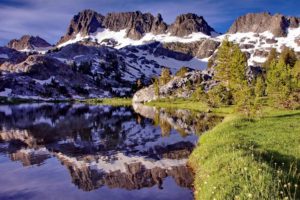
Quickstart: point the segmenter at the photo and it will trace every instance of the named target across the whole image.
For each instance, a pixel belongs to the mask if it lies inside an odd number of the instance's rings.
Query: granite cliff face
[[[109,13],[105,18],[104,23],[105,27],[112,31],[119,31],[125,29],[126,29],[127,37],[131,38],[132,39],[137,40],[143,37],[145,33],[161,34],[165,32],[167,28],[167,25],[163,20],[160,14],[156,17],[149,13],[142,13],[139,11],[134,12],[114,13]]]
[[[186,43],[175,42],[165,43],[164,42],[163,46],[168,49],[177,52],[179,52],[190,55],[194,57],[196,57],[200,59],[207,58],[213,55],[214,53],[221,43],[218,41],[211,39],[202,39],[196,42]]]
[[[14,39],[9,42],[7,46],[8,47],[16,50],[23,51],[41,50],[46,50],[51,48],[51,44],[50,44],[46,41],[38,36],[23,35],[20,39]]]
[[[243,33],[248,32],[261,33],[267,31],[273,33],[275,37],[283,37],[287,35],[287,29],[290,28],[298,28],[300,19],[295,17],[287,17],[283,15],[279,14],[272,15],[269,13],[250,13],[245,15],[238,18],[233,24],[228,31],[228,33],[235,33],[239,32]]]
[[[187,13],[189,14],[184,14],[177,17],[174,23],[170,25],[169,30],[172,36],[173,35],[177,36],[182,37],[189,35],[195,32],[201,32],[207,35],[211,35],[212,32],[214,32],[214,29],[208,25],[208,24],[204,19],[203,17],[192,13]]]

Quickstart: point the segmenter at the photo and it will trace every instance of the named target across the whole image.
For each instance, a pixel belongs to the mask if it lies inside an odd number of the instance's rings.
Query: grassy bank
[[[201,137],[198,147],[194,151],[190,158],[190,163],[196,173],[195,180],[195,193],[196,199],[281,199],[285,198],[292,199],[299,199],[299,185],[300,153],[300,112],[293,112],[289,115],[285,114],[279,115],[268,116],[261,119],[249,120],[233,116],[228,116],[223,123],[214,128],[214,129]]]
[[[202,103],[202,102],[184,99],[162,99],[158,101],[154,101],[146,103],[146,105],[157,107],[179,109],[186,109],[203,112],[208,112],[206,111],[212,112],[218,114],[228,114],[233,113],[235,108],[233,107],[212,108],[210,108],[206,103]]]
[[[247,119],[235,113],[233,107],[225,107],[227,108],[211,109],[212,112],[219,113],[225,113],[226,116],[224,121],[213,129],[202,136],[198,145],[190,157],[189,162],[192,167],[195,171],[195,195],[196,199],[285,199],[300,199],[299,183],[300,179],[300,111],[288,111],[276,110],[269,108],[264,108],[263,117],[254,119]],[[152,102],[147,104],[158,107],[190,109],[200,111],[205,111],[210,108],[203,104],[191,101],[178,100],[174,101],[166,100],[167,101]]]
[[[128,98],[105,98],[101,99],[88,99],[80,101],[81,102],[89,104],[101,105],[105,105],[120,106],[131,106],[132,104],[132,99]]]
[[[285,113],[267,116],[261,119],[249,120],[238,117],[228,116],[223,123],[201,137],[198,147],[194,151],[190,158],[190,163],[196,173],[195,180],[195,195],[196,199],[282,199],[300,199],[299,193],[300,169],[300,111]]]

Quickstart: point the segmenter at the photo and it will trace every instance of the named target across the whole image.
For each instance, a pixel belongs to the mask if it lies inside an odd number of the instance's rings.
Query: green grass
[[[209,110],[214,113],[221,114],[226,116],[223,122],[210,131],[204,134],[189,159],[189,163],[195,172],[195,199],[203,199],[266,199],[300,199],[300,193],[299,189],[300,175],[300,111],[280,110],[265,106],[262,108],[262,116],[258,118],[247,119],[240,114],[236,113],[234,107],[209,108],[205,104],[189,100],[184,100],[162,100],[146,104],[158,107],[189,109],[197,111],[205,111]]]
[[[89,104],[105,105],[120,106],[131,106],[132,104],[132,99],[128,98],[105,98],[101,99],[92,99],[82,100],[79,102],[83,102]]]
[[[210,112],[221,114],[228,114],[233,112],[234,111],[234,107],[230,107],[214,108],[210,108],[206,103],[192,100],[180,99],[161,99],[161,100],[149,102],[145,104],[147,105],[157,107],[169,108],[174,109],[187,109],[195,111],[205,112],[209,111]]]
[[[195,199],[284,199],[285,197],[289,199],[300,199],[299,185],[300,175],[300,111],[293,111],[295,112],[267,116],[260,119],[249,120],[234,116],[229,116],[219,125],[202,136],[197,147],[191,155],[189,160],[191,165],[195,171]]]

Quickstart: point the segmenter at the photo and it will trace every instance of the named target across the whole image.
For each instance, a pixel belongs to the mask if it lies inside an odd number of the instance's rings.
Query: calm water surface
[[[197,142],[199,135],[214,126],[222,120],[221,118],[203,113],[194,113],[184,110],[158,110],[154,108],[141,105],[129,107],[93,106],[81,104],[55,104],[44,103],[38,104],[0,105],[0,199],[99,199],[107,200],[140,199],[144,200],[163,199],[193,199],[192,188],[193,174],[186,165],[187,159]]]

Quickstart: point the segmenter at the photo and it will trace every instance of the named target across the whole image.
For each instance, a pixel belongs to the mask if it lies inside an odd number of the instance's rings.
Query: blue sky
[[[190,12],[203,16],[209,24],[219,32],[226,32],[232,23],[238,16],[243,15],[249,12],[263,12],[280,13],[292,16],[300,16],[300,0],[0,0],[0,45],[5,45],[10,39],[17,38],[25,34],[38,35],[51,43],[56,43],[59,39],[66,31],[68,25],[73,15],[84,9],[92,9],[104,15],[108,12],[131,11],[139,10],[143,12],[150,12],[155,15],[160,12],[167,23],[172,23],[178,14]]]

